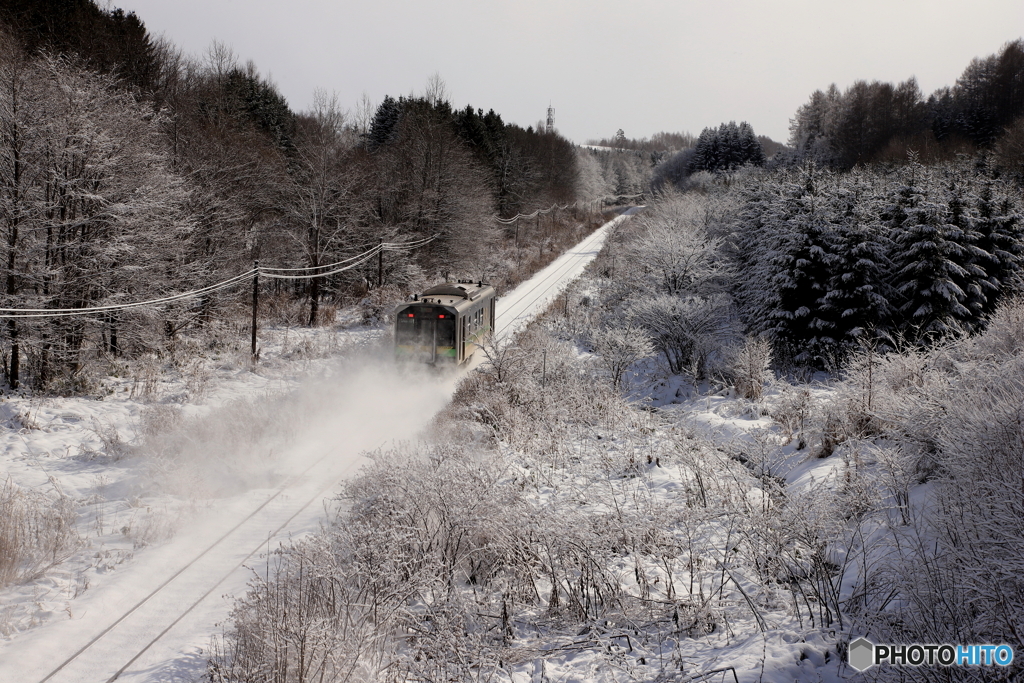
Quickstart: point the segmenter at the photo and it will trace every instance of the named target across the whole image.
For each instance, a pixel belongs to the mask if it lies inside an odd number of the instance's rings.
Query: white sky
[[[621,127],[629,137],[647,137],[659,131],[699,131],[727,120],[749,121],[757,132],[785,142],[790,118],[812,92],[834,82],[842,89],[859,79],[897,82],[916,75],[924,94],[953,83],[973,57],[994,54],[1007,41],[1024,36],[1024,0],[554,0],[290,0],[113,0],[113,4],[136,12],[154,34],[164,34],[188,53],[201,54],[215,38],[231,46],[242,60],[253,59],[262,73],[271,77],[296,111],[308,108],[315,88],[336,92],[343,106],[353,108],[364,92],[377,104],[385,95],[421,94],[429,77],[436,72],[446,81],[454,105],[495,109],[507,121],[527,126],[544,119],[549,102],[556,110],[556,129],[575,142],[612,135]]]

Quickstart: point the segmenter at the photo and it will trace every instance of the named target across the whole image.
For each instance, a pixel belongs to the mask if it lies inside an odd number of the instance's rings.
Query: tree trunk
[[[311,280],[310,291],[310,308],[309,327],[315,327],[317,323],[319,310],[320,280],[322,279],[318,277],[313,277]]]
[[[20,381],[20,352],[18,338],[18,328],[15,319],[9,319],[9,332],[11,340],[11,350],[10,365],[8,377],[9,384],[12,389],[18,389]]]

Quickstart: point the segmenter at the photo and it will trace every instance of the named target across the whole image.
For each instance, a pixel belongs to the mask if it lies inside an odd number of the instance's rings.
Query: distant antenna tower
[[[554,132],[554,120],[555,110],[550,104],[547,110],[546,131],[548,133]]]

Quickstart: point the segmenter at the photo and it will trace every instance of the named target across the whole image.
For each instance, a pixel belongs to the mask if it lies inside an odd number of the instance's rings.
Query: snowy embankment
[[[19,488],[71,501],[76,508],[79,542],[69,546],[55,564],[27,582],[2,589],[0,680],[104,680],[129,664],[119,680],[189,680],[206,666],[204,651],[226,615],[233,594],[240,594],[265,553],[281,542],[316,529],[323,514],[325,497],[338,481],[366,462],[363,453],[414,436],[450,398],[453,379],[400,376],[367,347],[380,347],[387,337],[379,330],[324,330],[261,330],[262,357],[260,373],[249,373],[242,348],[218,358],[192,361],[182,373],[156,366],[135,369],[133,379],[107,378],[104,399],[8,398],[3,405],[8,428],[1,434],[0,468]],[[535,314],[594,257],[609,224],[504,298],[499,306],[498,329],[511,331]]]

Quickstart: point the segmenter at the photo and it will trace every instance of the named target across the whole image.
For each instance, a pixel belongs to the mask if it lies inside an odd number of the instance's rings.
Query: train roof
[[[446,282],[432,287],[424,291],[420,296],[450,296],[468,299],[474,299],[478,293],[491,286],[480,282],[481,283],[464,282],[450,283]]]
[[[478,300],[483,295],[494,296],[494,290],[492,286],[486,283],[478,282],[461,281],[452,283],[442,283],[427,289],[418,296],[416,301],[403,303],[403,307],[420,304],[435,304],[453,306],[460,310],[467,306],[471,306],[471,302]]]

